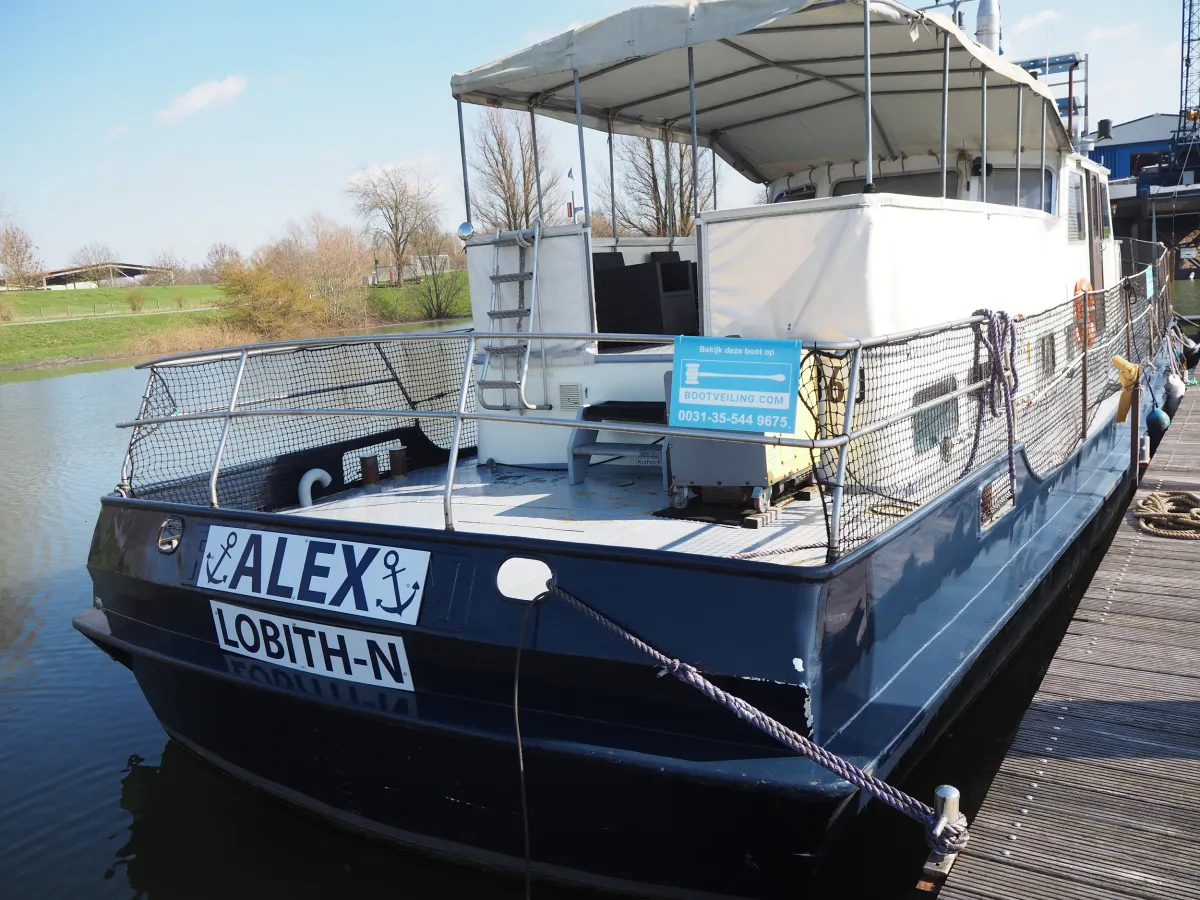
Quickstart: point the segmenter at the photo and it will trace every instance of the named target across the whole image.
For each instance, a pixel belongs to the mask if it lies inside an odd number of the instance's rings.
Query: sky
[[[57,2],[53,0],[5,0],[0,5],[0,84],[0,210],[30,232],[46,267],[64,266],[79,247],[95,242],[110,246],[122,261],[147,262],[167,250],[195,264],[219,240],[248,252],[283,233],[287,223],[318,211],[344,223],[356,221],[345,189],[358,169],[396,162],[418,163],[438,182],[444,222],[451,228],[463,219],[456,112],[449,90],[449,77],[577,25],[634,4],[634,0],[525,0],[517,4],[468,0],[315,3],[260,0]],[[1118,121],[1178,109],[1180,0],[1002,0],[1004,55],[1014,58],[1073,51],[1091,53],[1091,124],[1104,117]],[[579,171],[574,131],[570,125],[551,124],[551,151],[559,168]],[[754,187],[727,169],[720,191],[721,206],[744,205],[754,197]],[[597,134],[586,145],[594,178],[604,164],[605,140]],[[974,2],[964,6],[968,31],[974,32]],[[468,128],[479,110],[467,107]]]

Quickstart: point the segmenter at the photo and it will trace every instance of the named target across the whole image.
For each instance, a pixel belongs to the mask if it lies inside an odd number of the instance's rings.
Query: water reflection
[[[151,765],[137,755],[129,757],[120,785],[120,807],[130,815],[130,825],[102,878],[126,881],[133,898],[254,898],[282,896],[297,899],[334,897],[437,897],[454,896],[519,897],[524,893],[520,883],[416,857],[339,830],[267,799],[219,773],[171,740],[165,745],[159,765]],[[539,891],[539,896],[553,896],[553,892]]]

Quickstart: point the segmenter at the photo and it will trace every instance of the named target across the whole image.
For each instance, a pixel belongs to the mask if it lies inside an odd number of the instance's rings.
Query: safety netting
[[[221,507],[260,510],[295,504],[297,477],[311,467],[325,468],[338,488],[361,480],[360,457],[376,455],[381,472],[389,469],[388,451],[404,445],[410,454],[446,458],[452,440],[454,419],[404,416],[405,410],[456,412],[469,343],[462,337],[432,340],[386,340],[253,348],[234,350],[153,365],[138,420],[171,419],[134,426],[121,485],[131,496],[199,505],[210,504],[210,478],[220,454],[217,493]],[[477,441],[474,421],[462,421],[460,452],[473,450]],[[474,411],[474,397],[468,394],[467,411]],[[225,418],[232,404],[241,415]]]
[[[832,556],[843,554],[877,535],[985,466],[994,474],[980,484],[979,527],[988,528],[1014,505],[1009,447],[1015,471],[1021,452],[1036,477],[1045,477],[1067,461],[1079,447],[1102,405],[1122,389],[1112,355],[1148,364],[1170,325],[1169,270],[1164,253],[1154,264],[1104,290],[1083,293],[1058,306],[1030,316],[997,315],[859,349],[857,372],[852,379],[855,351],[808,351],[802,395],[819,439],[851,434],[840,480],[838,448],[813,453],[814,477],[824,506]],[[1002,346],[1002,372],[994,372],[996,353],[989,348],[989,317],[1010,329]],[[843,425],[852,386],[855,394],[849,429]],[[1011,391],[1012,433],[1003,394]]]

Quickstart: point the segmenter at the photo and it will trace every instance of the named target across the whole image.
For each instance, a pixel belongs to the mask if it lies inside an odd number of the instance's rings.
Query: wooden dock
[[[1014,900],[1096,898],[1200,898],[1200,541],[1160,538],[1141,532],[1128,512],[1074,614],[1066,634],[971,827],[971,840],[939,894],[943,900]],[[1190,388],[1142,481],[1138,498],[1158,489],[1200,491],[1200,388]]]

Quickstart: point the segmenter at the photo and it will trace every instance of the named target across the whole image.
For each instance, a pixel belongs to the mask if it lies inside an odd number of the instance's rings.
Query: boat
[[[88,563],[96,600],[74,625],[130,670],[169,736],[236,779],[363,835],[483,867],[620,892],[661,896],[775,897],[800,895],[870,796],[670,676],[681,664],[860,770],[893,780],[909,770],[1033,629],[1121,511],[1137,468],[1138,441],[1172,361],[1168,266],[1162,247],[1113,240],[1105,170],[1076,151],[1046,87],[1000,57],[991,24],[974,39],[947,17],[893,3],[702,0],[633,7],[453,77],[466,179],[464,103],[575,122],[580,138],[583,216],[555,225],[545,212],[519,231],[475,229],[466,180],[465,244],[474,324],[469,331],[276,342],[181,354],[142,364],[149,377],[116,490],[103,498]],[[768,189],[773,203],[733,209],[695,209],[695,235],[594,236],[584,132],[682,143],[689,163],[664,178],[693,179],[717,157]],[[1141,364],[1124,384],[1112,356]]]

